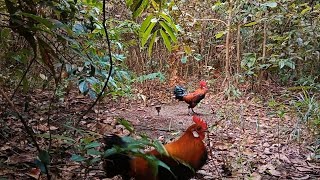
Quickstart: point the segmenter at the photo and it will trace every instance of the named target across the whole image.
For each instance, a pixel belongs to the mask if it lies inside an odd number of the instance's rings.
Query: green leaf
[[[53,23],[49,20],[33,14],[25,13],[18,13],[26,17],[29,17],[40,23],[44,25],[50,29],[52,29],[54,27],[54,23]]]
[[[161,12],[160,15],[160,17],[164,19],[167,23],[168,25],[169,23],[169,27],[170,27],[176,32],[178,32],[178,30],[176,26],[176,25],[168,15],[163,12]]]
[[[146,31],[142,34],[141,45],[143,48],[146,43],[149,37],[152,30],[156,24],[156,22],[151,22]]]
[[[88,84],[86,81],[82,81],[81,83],[80,81],[79,88],[80,92],[84,94],[85,93],[87,93],[89,89]]]
[[[170,167],[166,164],[160,160],[155,157],[156,156],[150,155],[148,155],[145,157],[148,162],[150,165],[152,169],[154,174],[157,174],[158,172],[158,167],[160,166],[168,170],[171,174],[175,176],[173,172],[172,172]]]
[[[10,29],[8,28],[3,28],[0,33],[0,39],[3,43],[3,40],[8,39],[9,39],[10,33]]]
[[[157,11],[159,10],[159,2],[158,4],[155,0],[151,0],[152,7]]]
[[[268,7],[273,8],[277,7],[277,2],[267,2],[260,5],[263,6],[264,6]]]
[[[246,27],[253,26],[257,24],[257,22],[255,21],[248,23],[244,25]]]
[[[197,53],[197,54],[194,55],[195,60],[197,61],[201,61],[203,58],[203,56],[202,55]]]
[[[159,141],[157,140],[155,140],[153,144],[156,150],[161,154],[163,154],[168,156],[169,155],[163,144]]]
[[[311,10],[311,7],[308,6],[300,12],[301,17],[302,16]]]
[[[126,0],[126,6],[130,7],[133,3],[133,0]]]
[[[222,31],[218,32],[215,36],[216,39],[218,39],[222,37],[225,33],[225,31]]]
[[[97,158],[94,158],[90,160],[90,164],[97,163],[95,162],[100,162],[101,160],[101,158],[99,157],[95,157]]]
[[[139,35],[141,38],[150,24],[152,18],[154,17],[153,14],[150,14],[150,15],[146,17],[144,21],[143,21],[139,30]]]
[[[186,63],[188,59],[187,60],[187,56],[183,56],[181,59],[181,61],[184,65]]]
[[[40,151],[38,156],[42,163],[46,164],[47,166],[50,162],[50,157],[48,151],[42,150]]]
[[[165,29],[166,33],[169,34],[170,37],[173,42],[177,42],[177,38],[172,30],[171,26],[170,28],[169,25],[165,22],[161,21],[159,22],[161,26]]]
[[[44,163],[39,160],[40,159],[35,159],[35,162],[34,162],[36,166],[40,168],[41,172],[46,173],[46,169]]]
[[[284,67],[285,63],[283,60],[280,60],[278,64],[280,69],[282,69]]]
[[[112,155],[118,153],[117,149],[116,148],[112,148],[107,150],[106,150],[103,155],[103,157],[107,157]]]
[[[85,158],[81,156],[76,154],[72,154],[72,157],[70,159],[71,161],[80,162],[86,160]]]
[[[84,148],[86,149],[93,148],[101,146],[102,145],[98,142],[94,141],[95,142],[92,142],[86,145],[85,146]]]
[[[134,130],[134,129],[131,123],[128,121],[122,118],[121,118],[117,121],[122,125],[126,128],[126,129],[130,131],[131,134]]]
[[[183,47],[186,54],[189,55],[192,53],[192,48],[188,45],[184,45]]]
[[[158,29],[157,31],[155,31],[151,38],[150,43],[148,49],[148,53],[149,57],[151,57],[152,49],[153,49],[153,45],[156,39],[158,33]]]
[[[162,38],[164,41],[164,43],[166,47],[170,52],[171,50],[171,44],[169,39],[166,33],[161,29],[160,28],[160,33]]]
[[[143,75],[137,78],[136,81],[141,82],[145,81],[146,80],[153,80],[157,78],[159,78],[159,80],[163,82],[165,80],[165,76],[160,72],[155,72],[157,73],[152,73],[145,75]]]
[[[149,3],[149,0],[142,0],[142,3],[138,7],[133,13],[133,18],[136,18],[142,14],[142,13],[145,9]]]
[[[101,152],[96,150],[97,149],[90,148],[92,149],[88,149],[87,152],[88,155],[95,155],[96,156],[101,155]]]

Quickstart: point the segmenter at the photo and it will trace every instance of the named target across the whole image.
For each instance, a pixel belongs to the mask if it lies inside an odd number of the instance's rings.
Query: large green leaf
[[[47,166],[50,162],[50,157],[48,151],[42,150],[40,151],[38,156],[42,163],[46,164]]]
[[[83,148],[88,149],[98,147],[102,146],[101,145],[99,142],[93,141],[95,142],[92,142],[84,146],[86,147]]]
[[[170,52],[171,50],[171,43],[167,34],[161,29],[160,28],[160,33],[166,47]]]
[[[255,21],[248,23],[243,26],[246,26],[247,27],[256,25],[258,23]]]
[[[138,7],[133,13],[133,18],[136,18],[142,14],[142,13],[148,5],[149,4],[149,0],[142,0],[141,5],[140,3],[140,7],[139,5]]]
[[[49,20],[45,18],[43,18],[39,16],[33,14],[27,13],[18,13],[26,17],[29,17],[40,23],[44,25],[50,29],[52,29],[54,27],[54,23]]]
[[[164,146],[160,141],[157,140],[153,142],[153,144],[155,148],[160,154],[169,155],[167,151]]]
[[[157,33],[158,35],[158,30],[156,30],[153,34],[150,41],[148,49],[148,55],[151,56],[152,51],[154,42],[156,41]]]
[[[128,130],[132,133],[134,130],[134,129],[131,123],[128,121],[122,118],[121,118],[117,121],[122,125]]]
[[[162,21],[159,22],[161,26],[165,29],[167,34],[169,34],[170,37],[173,42],[177,42],[177,38],[172,30],[171,26],[170,28],[169,26],[166,22]]]
[[[142,36],[145,32],[149,26],[152,18],[154,17],[153,14],[150,14],[150,15],[146,17],[144,21],[143,21],[139,30],[139,36],[142,37]]]
[[[142,48],[146,43],[148,39],[150,36],[150,34],[152,30],[156,24],[156,22],[152,22],[152,20],[148,27],[146,31],[142,34],[141,44]]]
[[[225,31],[222,31],[218,32],[216,35],[215,33],[215,38],[218,39],[222,37],[225,33]]]
[[[267,2],[260,5],[262,6],[266,6],[267,7],[273,8],[277,7],[277,2],[275,2],[269,1],[271,2]]]
[[[172,20],[166,13],[162,12],[160,13],[160,17],[164,19],[169,25],[170,23],[170,27],[174,29],[175,32],[178,32],[178,30],[176,26]]]
[[[73,161],[77,162],[81,162],[87,159],[85,159],[85,158],[80,155],[74,154],[73,153],[70,159]]]

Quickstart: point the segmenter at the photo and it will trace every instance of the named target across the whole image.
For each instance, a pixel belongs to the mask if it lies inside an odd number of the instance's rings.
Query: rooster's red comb
[[[206,81],[202,81],[204,80],[200,81],[200,85],[201,87],[205,87],[207,85]]]
[[[193,120],[196,124],[201,126],[203,129],[207,129],[207,123],[204,121],[198,116],[193,116]]]

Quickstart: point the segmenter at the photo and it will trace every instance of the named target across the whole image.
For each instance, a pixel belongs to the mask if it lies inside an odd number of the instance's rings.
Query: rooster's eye
[[[197,127],[196,129],[197,131],[201,131],[202,128],[201,127]]]

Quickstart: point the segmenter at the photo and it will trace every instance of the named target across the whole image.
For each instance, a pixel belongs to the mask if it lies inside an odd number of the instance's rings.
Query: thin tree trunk
[[[225,82],[227,83],[227,87],[225,88],[229,89],[230,79],[231,74],[230,71],[230,52],[229,54],[230,44],[231,28],[230,29],[232,18],[232,7],[233,1],[231,0],[229,2],[229,11],[227,23],[227,29],[226,44],[226,48],[225,46],[226,52],[225,69],[226,77]]]

